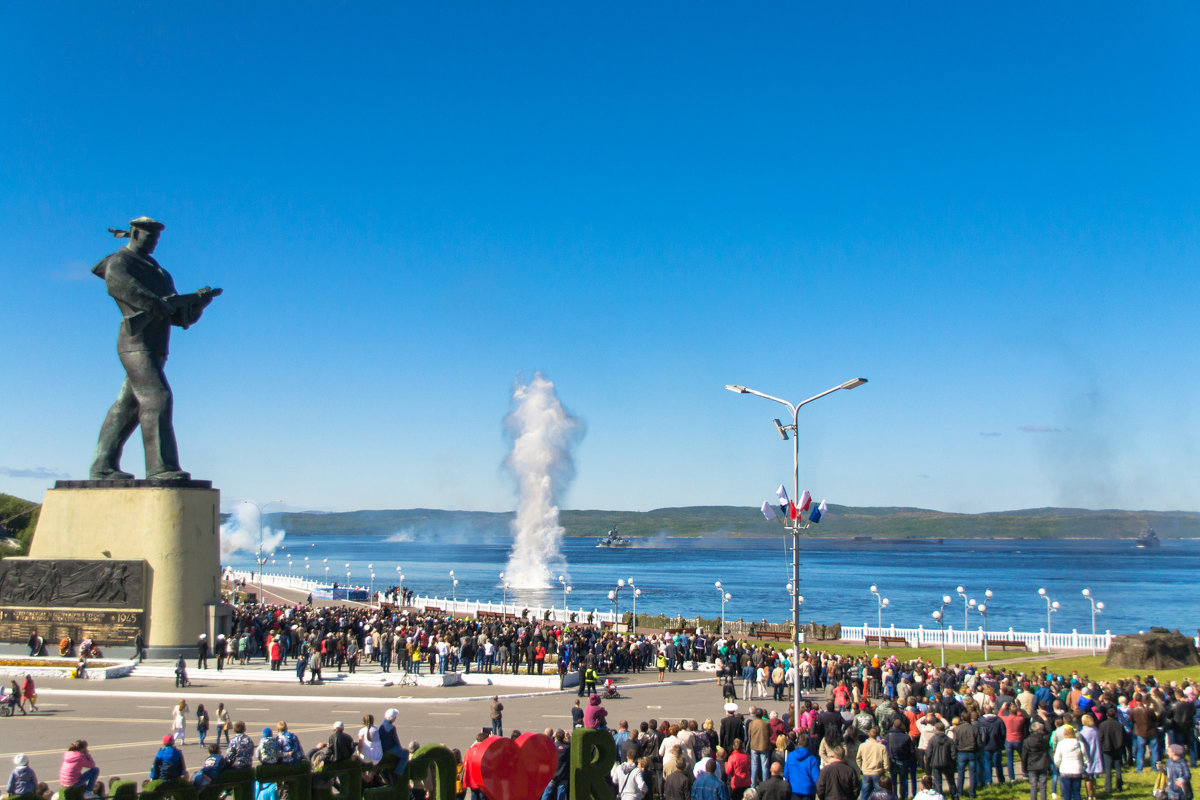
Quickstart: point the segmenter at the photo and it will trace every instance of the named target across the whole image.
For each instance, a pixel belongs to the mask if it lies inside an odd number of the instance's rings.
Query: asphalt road
[[[16,753],[25,752],[39,778],[57,789],[58,770],[65,747],[79,737],[87,740],[104,782],[113,777],[145,779],[163,735],[171,732],[171,709],[180,697],[187,699],[190,708],[184,752],[189,769],[198,768],[205,754],[195,734],[195,708],[202,702],[213,717],[218,703],[224,701],[234,720],[243,720],[256,743],[263,728],[285,719],[307,749],[328,738],[333,721],[344,721],[347,732],[356,735],[364,715],[371,712],[380,722],[386,709],[395,705],[400,711],[398,723],[402,742],[439,743],[465,750],[481,727],[490,726],[488,702],[495,690],[502,692],[504,732],[569,728],[576,690],[529,695],[510,688],[507,693],[486,687],[417,688],[411,687],[308,686],[205,680],[204,670],[189,670],[193,686],[176,690],[171,679],[128,678],[103,681],[39,680],[39,712],[0,719],[0,763],[5,777]],[[667,678],[681,678],[680,682],[657,684],[657,672],[649,671],[620,680],[622,698],[604,701],[612,728],[623,718],[633,726],[646,719],[720,718],[723,714],[721,697],[713,673],[668,673]],[[755,704],[783,713],[787,704],[756,700]]]

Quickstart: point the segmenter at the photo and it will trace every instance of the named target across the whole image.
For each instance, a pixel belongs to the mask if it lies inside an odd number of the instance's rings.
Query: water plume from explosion
[[[511,397],[515,408],[505,419],[506,431],[514,443],[506,464],[517,481],[518,503],[513,524],[514,541],[504,578],[513,588],[540,589],[552,586],[552,579],[566,568],[561,549],[561,541],[564,531],[558,522],[559,512],[557,501],[575,475],[570,450],[584,434],[582,422],[568,413],[555,394],[554,384],[536,372],[528,385],[517,385]]]
[[[251,503],[240,503],[234,509],[229,519],[220,526],[220,552],[223,559],[238,551],[257,554],[260,541],[259,537],[260,511]],[[286,531],[273,529],[265,524],[262,528],[262,546],[264,555],[272,556],[282,543],[286,535]]]

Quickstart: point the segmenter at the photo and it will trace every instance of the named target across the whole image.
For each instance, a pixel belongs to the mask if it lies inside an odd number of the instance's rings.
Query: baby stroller
[[[614,699],[621,698],[621,695],[615,686],[614,679],[610,678],[605,681],[602,697],[605,699]]]

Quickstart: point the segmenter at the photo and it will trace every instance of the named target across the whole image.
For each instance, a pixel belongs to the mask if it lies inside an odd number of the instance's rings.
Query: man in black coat
[[[733,741],[743,739],[745,721],[743,715],[738,712],[738,707],[736,703],[729,702],[724,705],[726,715],[721,721],[719,731],[719,745],[728,752],[733,752]]]
[[[791,800],[792,793],[790,784],[783,779],[783,764],[779,762],[772,762],[770,770],[770,777],[758,785],[757,792],[759,800]]]
[[[841,744],[832,748],[831,759],[820,771],[816,787],[816,796],[822,800],[859,800],[861,784],[857,771],[844,761],[845,752]]]
[[[1118,719],[1116,709],[1109,707],[1106,712],[1105,717],[1098,727],[1099,740],[1105,777],[1105,793],[1112,793],[1114,771],[1116,776],[1117,791],[1123,791],[1123,780],[1121,772],[1121,767],[1125,749],[1125,731]]]
[[[1030,800],[1046,800],[1048,780],[1051,767],[1051,758],[1049,746],[1049,736],[1045,731],[1045,726],[1039,719],[1030,724],[1030,732],[1021,745],[1021,758],[1022,766],[1030,785]]]
[[[948,785],[947,795],[956,799],[960,796],[955,774],[955,770],[957,755],[955,744],[945,733],[945,723],[938,721],[935,726],[936,731],[926,745],[926,753],[930,772],[936,782],[940,793],[943,777]]]

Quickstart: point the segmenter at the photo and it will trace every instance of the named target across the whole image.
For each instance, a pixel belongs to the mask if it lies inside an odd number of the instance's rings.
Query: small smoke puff
[[[220,528],[220,549],[222,558],[238,551],[254,553],[258,551],[260,518],[258,509],[251,504],[243,503],[235,507],[233,514]],[[285,530],[275,530],[264,524],[261,537],[263,552],[272,555],[282,543],[286,535]]]

